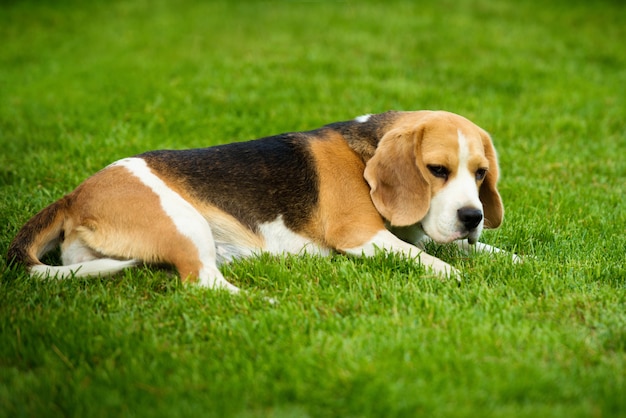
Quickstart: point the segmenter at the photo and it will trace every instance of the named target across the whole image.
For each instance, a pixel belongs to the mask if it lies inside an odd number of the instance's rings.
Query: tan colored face
[[[436,241],[443,243],[465,238],[472,242],[476,240],[484,227],[494,228],[500,225],[503,214],[502,203],[496,187],[498,172],[497,158],[491,140],[486,132],[465,118],[448,112],[420,111],[405,114],[382,138],[374,155],[367,164],[364,175],[371,189],[370,195],[377,210],[392,226],[406,226],[420,223],[426,234]]]
[[[465,126],[458,124],[436,124],[433,128],[426,131],[421,144],[421,154],[417,156],[420,169],[430,185],[431,200],[429,210],[421,223],[424,230],[436,242],[450,242],[464,237],[474,242],[481,233],[483,226],[483,210],[479,195],[479,190],[490,168],[490,163],[486,156],[479,131],[470,126]]]
[[[479,132],[474,132],[470,129],[463,130],[458,127],[448,125],[442,126],[437,125],[434,129],[429,129],[424,135],[421,146],[421,157],[419,163],[426,168],[424,173],[428,178],[431,188],[432,197],[436,194],[452,180],[469,172],[475,180],[475,184],[478,189],[489,169],[489,162],[484,152],[483,146]]]

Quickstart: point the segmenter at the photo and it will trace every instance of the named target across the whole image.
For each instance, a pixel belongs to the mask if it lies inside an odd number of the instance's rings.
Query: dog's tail
[[[7,262],[9,266],[21,265],[27,269],[31,275],[62,278],[113,274],[123,269],[137,264],[138,260],[121,260],[102,258],[81,263],[63,266],[53,266],[45,264],[40,260],[45,254],[57,247],[62,240],[71,197],[67,196],[57,201],[40,211],[23,226],[10,244],[7,254]]]
[[[26,267],[29,271],[35,266],[44,264],[39,259],[48,252],[56,247],[60,242],[67,211],[68,202],[68,198],[64,197],[45,208],[38,213],[27,222],[20,230],[9,246],[7,257],[7,261],[9,265],[21,265]]]

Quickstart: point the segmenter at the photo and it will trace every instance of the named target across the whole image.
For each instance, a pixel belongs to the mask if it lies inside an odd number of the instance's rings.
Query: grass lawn
[[[288,1],[201,2],[186,0],[70,1],[14,0],[0,5],[0,250],[3,254],[19,227],[44,206],[68,192],[89,175],[116,159],[157,148],[190,148],[315,128],[327,123],[388,110],[444,109],[462,114],[491,132],[499,152],[506,217],[500,230],[485,232],[482,241],[527,256],[526,264],[512,265],[504,255],[463,257],[446,247],[432,249],[464,273],[463,285],[435,280],[409,261],[383,254],[372,259],[264,256],[223,267],[227,280],[249,291],[242,297],[184,286],[167,271],[139,267],[109,279],[34,280],[0,262],[0,416],[13,417],[333,417],[626,417],[626,134],[626,6],[618,1],[463,0],[458,2]]]

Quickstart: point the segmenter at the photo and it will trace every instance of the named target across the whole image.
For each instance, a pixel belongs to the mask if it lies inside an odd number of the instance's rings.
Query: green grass
[[[623,201],[626,190],[626,49],[626,8],[619,1],[539,1],[345,2],[43,1],[6,1],[0,8],[0,246],[3,253],[20,226],[38,210],[69,191],[90,174],[116,159],[151,149],[199,147],[298,130],[385,110],[444,109],[465,115],[492,133],[501,158],[501,190],[507,212],[502,229],[485,232],[483,241],[530,257],[524,265],[513,265],[503,256],[462,257],[445,247],[434,250],[464,273],[463,285],[435,280],[407,261],[383,254],[369,260],[342,257],[262,257],[223,267],[227,279],[248,291],[241,297],[184,286],[169,272],[146,268],[130,270],[112,279],[38,281],[0,265],[0,416],[67,416],[398,417],[607,417],[626,416],[626,212]]]

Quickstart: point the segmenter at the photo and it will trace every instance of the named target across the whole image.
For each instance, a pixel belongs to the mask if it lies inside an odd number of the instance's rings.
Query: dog
[[[499,170],[496,152],[487,132],[462,116],[444,111],[391,111],[330,124],[311,131],[282,134],[255,140],[198,149],[151,151],[112,163],[83,182],[75,190],[39,212],[23,226],[9,246],[7,262],[25,266],[31,275],[60,278],[109,275],[142,262],[174,265],[182,281],[236,292],[240,289],[227,281],[218,268],[221,263],[265,252],[276,254],[328,254],[334,252],[357,256],[372,256],[378,251],[394,252],[409,258],[442,277],[459,277],[459,272],[449,264],[425,252],[424,242],[457,243],[461,249],[496,252],[500,249],[476,242],[484,228],[497,228],[503,220],[504,208],[497,186]],[[51,266],[39,261],[44,254],[60,245],[62,266]]]

